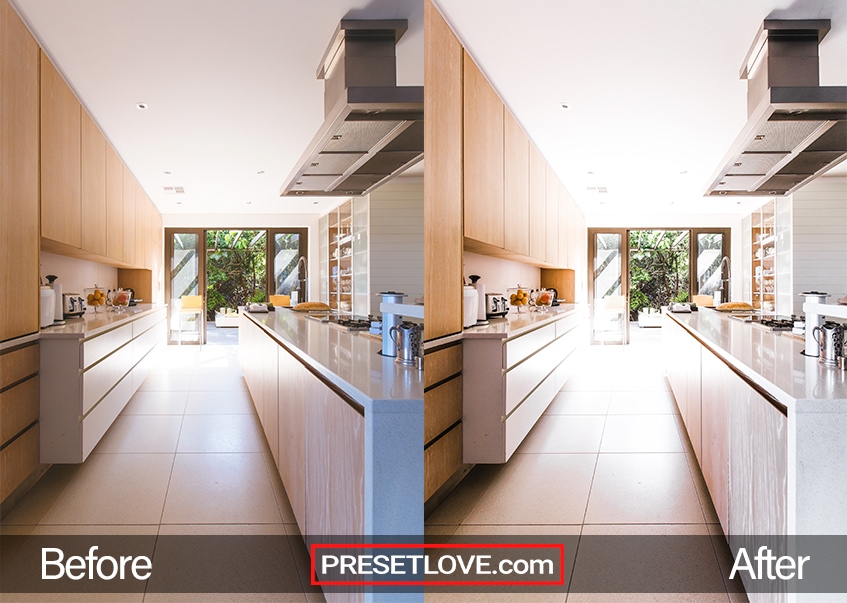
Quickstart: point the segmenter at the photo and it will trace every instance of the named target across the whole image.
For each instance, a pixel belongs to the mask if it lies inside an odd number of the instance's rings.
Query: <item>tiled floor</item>
[[[657,330],[639,334],[632,346],[592,346],[582,354],[580,367],[509,462],[501,466],[478,466],[427,520],[427,533],[440,536],[492,535],[691,534],[719,533],[720,527],[663,373]],[[297,527],[242,378],[235,346],[172,346],[84,465],[55,466],[0,524],[2,532],[24,534],[122,533],[141,534],[297,534]],[[533,593],[518,595],[428,594],[427,601],[746,601],[737,595],[557,595]],[[723,550],[697,560],[709,579],[720,579],[718,564],[726,562]],[[125,601],[194,601],[189,595],[126,595]],[[568,559],[575,580],[588,569],[589,552]],[[322,600],[321,594],[307,589],[284,600]],[[291,551],[302,567],[307,560],[304,546]],[[16,597],[22,601],[47,599]],[[204,594],[203,601],[218,600]],[[267,600],[247,597],[235,600]]]
[[[506,465],[478,465],[427,519],[427,533],[443,537],[473,534],[586,536],[593,535],[704,535],[720,533],[720,526],[664,374],[659,328],[633,332],[630,346],[592,346],[583,353],[580,366]],[[746,596],[724,592],[712,594],[590,594],[575,592],[567,596],[533,593],[519,595],[480,594],[472,595],[432,595],[426,601],[551,601],[571,603],[585,601],[746,601]],[[709,545],[695,563],[700,569],[700,578],[722,586],[720,564],[726,563],[727,550]],[[574,566],[571,585],[591,574],[590,551],[577,547],[570,559]]]
[[[141,535],[210,534],[299,535],[297,525],[256,416],[238,362],[236,346],[169,346],[163,359],[146,380],[85,463],[81,465],[56,465],[3,520],[0,529],[6,534],[137,534]],[[152,594],[122,595],[121,601],[198,601],[197,595]],[[47,596],[2,595],[1,601],[91,600],[91,596],[54,599]],[[292,538],[292,553],[303,571],[301,580],[308,580],[305,545],[297,547],[298,539]],[[303,592],[272,600],[319,601],[324,599],[309,586]],[[264,601],[268,596],[244,595],[231,600]],[[203,601],[216,601],[215,595],[201,595]],[[113,601],[114,594],[101,600]]]

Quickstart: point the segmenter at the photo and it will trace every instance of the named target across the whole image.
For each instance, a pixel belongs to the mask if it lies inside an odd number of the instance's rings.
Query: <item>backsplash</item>
[[[99,263],[41,251],[41,265],[40,274],[43,284],[47,284],[46,275],[55,275],[59,277],[56,282],[62,285],[63,293],[72,293],[83,294],[85,288],[93,287],[95,284],[105,288],[117,288],[117,268]]]
[[[507,294],[506,289],[515,287],[519,284],[524,287],[537,288],[540,283],[540,268],[506,259],[483,255],[464,251],[464,270],[463,275],[466,280],[466,284],[470,284],[469,275],[475,274],[481,277],[479,282],[485,284],[486,293],[496,293]]]

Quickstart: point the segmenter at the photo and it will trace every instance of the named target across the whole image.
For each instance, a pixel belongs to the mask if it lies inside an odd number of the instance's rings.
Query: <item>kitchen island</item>
[[[843,507],[847,494],[847,374],[802,354],[804,342],[705,308],[692,314],[667,314],[664,334],[669,379],[726,534],[847,534],[847,518]]]
[[[261,422],[299,526],[307,540],[318,536],[423,535],[423,372],[394,363],[394,359],[380,355],[381,341],[284,309],[266,313],[242,313],[238,337],[242,367]]]

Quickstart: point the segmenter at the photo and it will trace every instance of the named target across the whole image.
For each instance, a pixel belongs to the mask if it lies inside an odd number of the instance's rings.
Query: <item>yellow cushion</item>
[[[273,306],[278,307],[276,306],[281,306],[285,307],[290,306],[290,295],[270,295],[270,302]]]
[[[202,309],[203,300],[203,296],[181,296],[181,310],[197,309]]]

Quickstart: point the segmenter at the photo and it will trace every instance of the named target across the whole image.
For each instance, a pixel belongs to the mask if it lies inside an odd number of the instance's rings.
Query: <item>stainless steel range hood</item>
[[[342,20],[318,68],[317,78],[325,80],[325,121],[280,190],[280,196],[350,196],[366,194],[423,159],[423,86],[396,87],[396,43],[407,29],[407,20]]]
[[[748,121],[708,185],[705,195],[783,196],[790,194],[847,158],[847,86],[819,87],[818,45],[830,28],[830,20],[765,20],[742,66],[740,77],[748,81]]]

